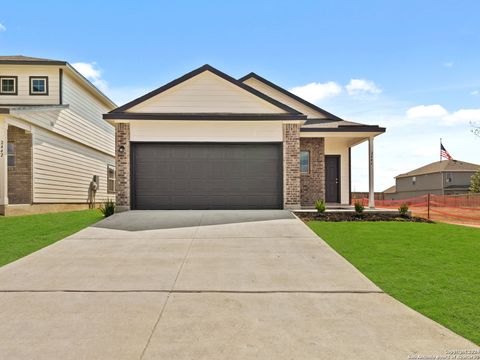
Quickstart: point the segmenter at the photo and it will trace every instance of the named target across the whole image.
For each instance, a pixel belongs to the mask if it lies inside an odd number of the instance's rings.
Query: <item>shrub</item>
[[[398,209],[398,210],[400,214],[400,215],[405,216],[408,214],[409,207],[407,203],[403,203]]]
[[[469,190],[472,193],[480,193],[480,170],[478,170],[471,178],[471,182]]]
[[[325,213],[326,207],[325,203],[323,199],[319,200],[318,199],[315,203],[315,207],[317,210],[317,212],[322,214]]]
[[[99,208],[102,213],[105,216],[103,217],[108,217],[114,214],[115,210],[115,203],[113,200],[107,199],[106,201],[101,204]]]
[[[355,212],[358,214],[362,214],[364,210],[364,207],[360,201],[356,201],[354,205],[355,207]]]

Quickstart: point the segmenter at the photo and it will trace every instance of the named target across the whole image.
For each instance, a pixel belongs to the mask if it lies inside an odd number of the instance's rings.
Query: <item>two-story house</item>
[[[457,160],[446,160],[442,161],[437,161],[406,173],[396,176],[396,185],[384,191],[384,200],[397,200],[429,194],[446,195],[463,194],[468,193],[472,175],[480,169],[480,165],[465,162]]]
[[[113,102],[68,63],[64,61],[18,56],[0,56],[0,214],[9,215],[80,209],[87,208],[92,201],[100,202],[114,197],[115,185],[115,132],[113,126],[102,120],[102,115],[116,107]],[[97,186],[91,184],[92,180],[96,181]],[[95,199],[92,197],[96,186]]]

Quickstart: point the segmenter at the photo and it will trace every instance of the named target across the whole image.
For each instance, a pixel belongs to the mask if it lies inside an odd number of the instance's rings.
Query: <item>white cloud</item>
[[[480,94],[479,90],[475,90],[471,92],[470,91],[470,95],[471,95],[475,96]]]
[[[96,62],[77,62],[72,64],[72,66],[100,90],[104,93],[118,105],[122,105],[150,91],[151,89],[143,87],[135,87],[129,86],[113,87],[102,77],[103,73],[101,69],[98,66]]]
[[[320,100],[331,97],[339,95],[342,91],[341,86],[335,82],[331,81],[324,83],[317,83],[313,82],[303,86],[295,87],[289,90],[296,95],[306,100],[314,103]]]
[[[480,109],[460,109],[450,114],[445,108],[437,104],[435,105],[420,105],[408,109],[406,113],[407,119],[428,119],[433,120],[442,125],[448,125],[446,126],[465,124],[476,123],[480,121]]]
[[[436,104],[434,105],[421,105],[413,107],[407,110],[406,114],[407,118],[411,119],[424,118],[436,118],[445,116],[449,113],[440,105]]]
[[[108,84],[106,80],[102,79],[102,72],[97,66],[95,62],[88,63],[84,62],[77,62],[72,64],[72,66],[95,85],[99,89],[103,92],[108,92]]]
[[[362,79],[351,79],[349,83],[346,85],[346,89],[349,95],[356,96],[354,95],[369,94],[378,94],[382,92],[382,91],[373,81]]]
[[[446,124],[449,125],[463,124],[476,123],[480,121],[480,109],[461,109],[457,111],[444,117],[443,119]]]
[[[1,23],[0,24],[0,32],[2,32],[6,31],[6,27]]]
[[[444,65],[442,66],[449,68],[453,67],[454,66],[454,62],[446,62],[442,64]]]

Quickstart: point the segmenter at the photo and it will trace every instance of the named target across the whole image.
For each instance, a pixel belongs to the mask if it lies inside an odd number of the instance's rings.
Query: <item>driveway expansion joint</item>
[[[146,343],[143,349],[139,359],[141,360],[143,359],[148,348],[150,344],[152,338],[156,330],[169,301],[170,295],[174,289],[177,282],[179,276],[188,257],[190,253],[190,250],[198,232],[199,227],[201,226],[204,215],[203,213],[199,220],[199,222],[191,239],[182,262],[177,272],[176,276],[174,280],[171,288],[167,295],[167,297],[157,319],[154,325]]]

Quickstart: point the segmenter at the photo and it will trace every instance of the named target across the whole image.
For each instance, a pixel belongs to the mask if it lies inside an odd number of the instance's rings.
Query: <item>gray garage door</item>
[[[138,209],[268,209],[281,208],[283,199],[282,152],[281,144],[275,143],[234,144],[218,143],[132,143],[132,192],[133,208]]]

